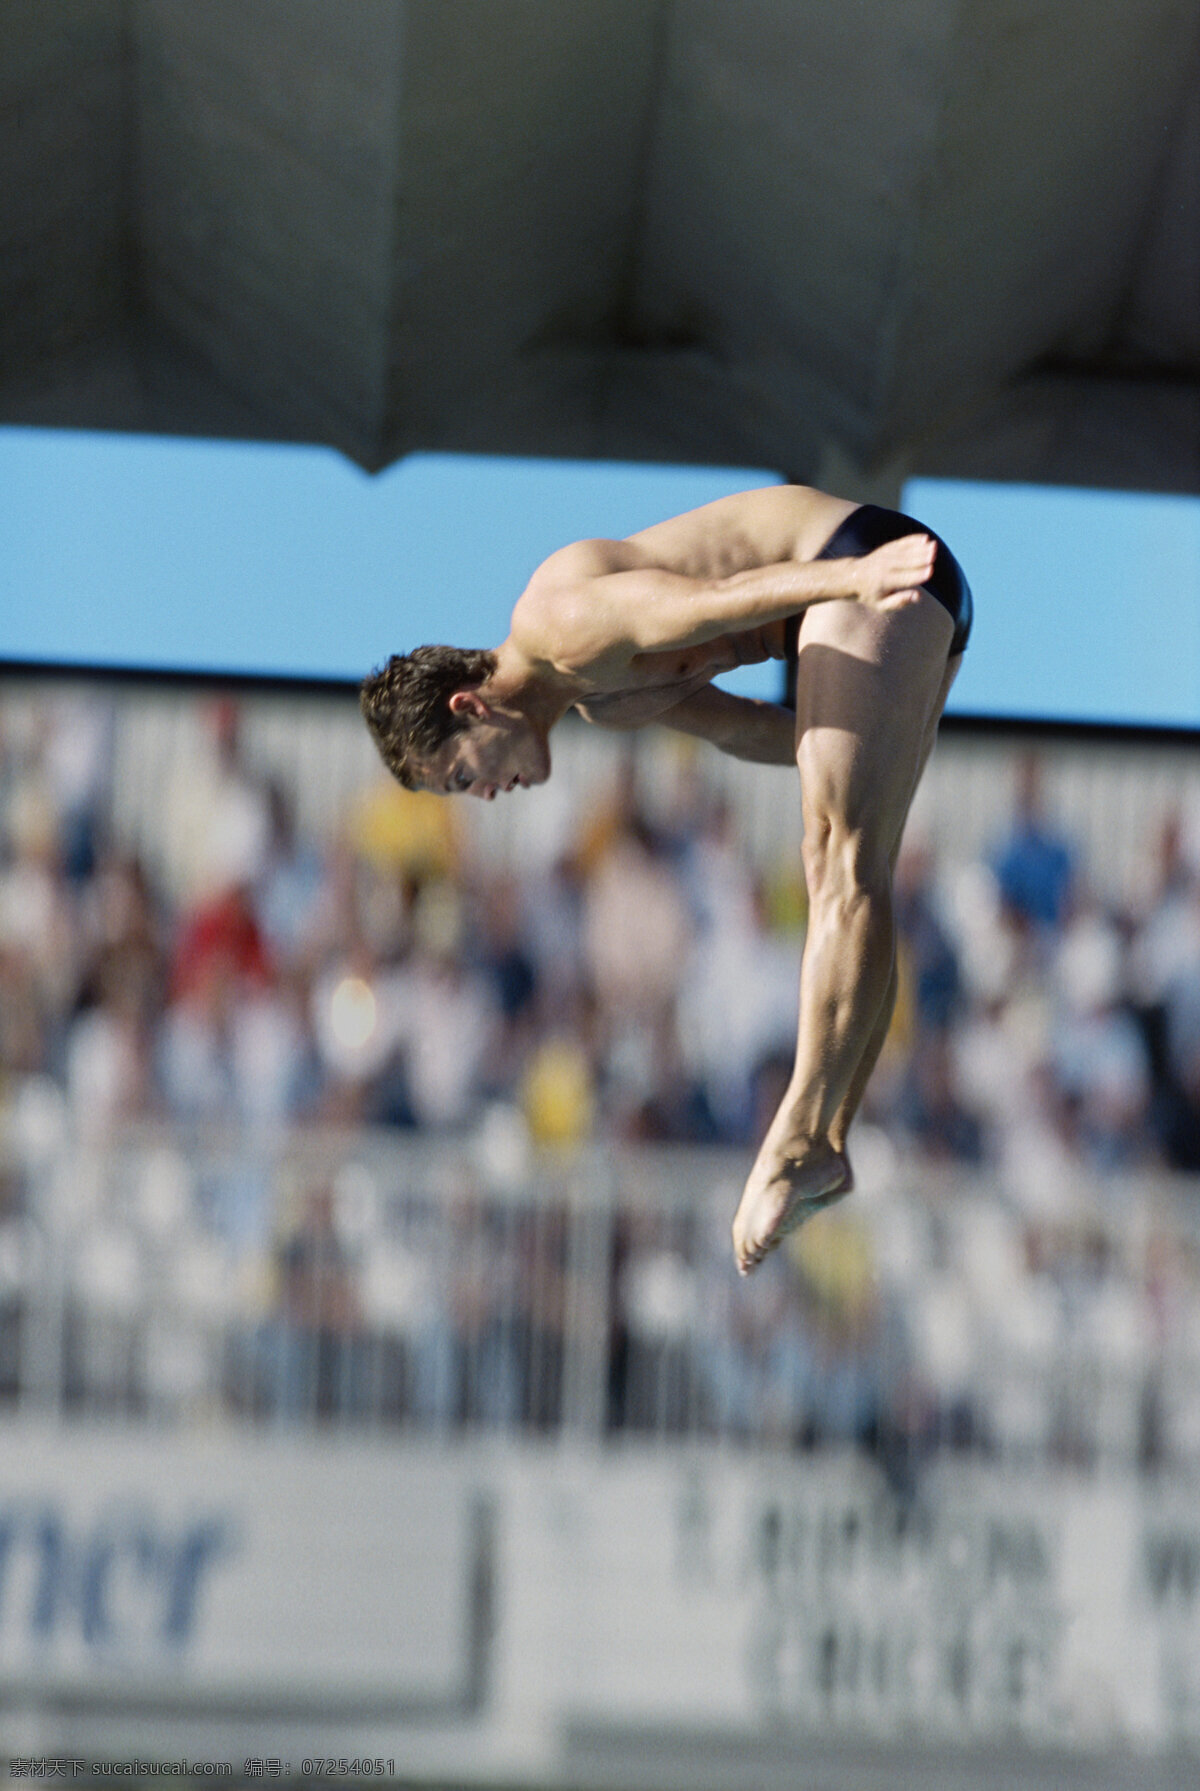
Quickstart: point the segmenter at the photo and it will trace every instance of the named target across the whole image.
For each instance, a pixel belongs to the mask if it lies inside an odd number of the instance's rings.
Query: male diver
[[[794,1226],[853,1187],[846,1135],[886,1036],[897,991],[892,879],[903,827],[969,633],[973,600],[962,570],[944,544],[910,517],[794,484],[734,494],[620,540],[583,540],[563,548],[540,565],[515,605],[507,637],[492,651],[426,646],[393,658],[362,685],[361,708],[386,765],[409,788],[483,797],[543,783],[550,773],[549,734],[572,707],[593,723],[621,729],[662,722],[744,760],[799,768],[809,920],[801,967],[798,1036],[791,1081],[754,1163],[732,1224],[736,1266],[747,1274]],[[722,671],[768,659],[795,660],[795,708],[740,698],[711,684]]]

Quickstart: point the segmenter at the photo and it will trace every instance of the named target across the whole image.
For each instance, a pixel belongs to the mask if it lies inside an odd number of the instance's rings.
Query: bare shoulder
[[[654,564],[645,551],[632,542],[597,538],[574,542],[555,552],[538,567],[514,607],[511,624],[512,638],[531,659],[558,665],[588,663],[613,642],[604,637],[603,621],[595,605],[594,582],[612,573],[634,570]]]
[[[618,571],[628,570],[650,563],[648,555],[632,541],[593,538],[576,541],[558,550],[541,563],[530,580],[527,592],[546,592],[577,584]]]

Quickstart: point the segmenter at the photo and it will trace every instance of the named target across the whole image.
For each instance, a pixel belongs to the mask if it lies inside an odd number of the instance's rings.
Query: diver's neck
[[[487,681],[487,697],[499,708],[516,710],[544,735],[548,735],[551,729],[579,699],[580,693],[574,680],[546,664],[530,662],[509,637],[495,649],[497,668]]]

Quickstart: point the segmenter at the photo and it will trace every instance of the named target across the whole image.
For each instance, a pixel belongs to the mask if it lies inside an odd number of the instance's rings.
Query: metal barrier
[[[864,1183],[853,1199],[804,1228],[747,1283],[733,1274],[728,1227],[747,1164],[739,1153],[631,1149],[532,1159],[496,1115],[479,1139],[448,1143],[363,1133],[220,1137],[148,1130],[0,1165],[8,1195],[0,1228],[0,1400],[29,1414],[137,1416],[156,1424],[235,1423],[600,1439],[716,1440],[747,1449],[791,1451],[853,1446],[874,1456],[900,1491],[947,1452],[1027,1465],[1200,1478],[1200,1201],[1189,1183],[1164,1179],[1097,1187],[1069,1218],[1032,1221],[997,1182],[889,1159],[882,1141],[866,1138]]]

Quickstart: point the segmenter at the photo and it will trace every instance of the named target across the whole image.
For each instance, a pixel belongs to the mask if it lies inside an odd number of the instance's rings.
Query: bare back
[[[815,558],[844,518],[858,506],[807,486],[781,485],[731,495],[643,530],[614,547],[637,550],[638,558],[622,560],[622,566],[651,564],[694,578],[724,578],[757,567]]]
[[[855,504],[805,486],[785,485],[738,493],[654,525],[623,540],[594,540],[575,543],[551,557],[531,580],[530,595],[544,583],[579,585],[611,573],[653,568],[698,580],[725,579],[756,568],[814,559]],[[722,635],[701,645],[658,652],[622,652],[614,645],[579,668],[582,713],[594,719],[630,723],[651,718],[722,673],[738,666],[785,658],[786,621],[778,621],[753,629]],[[552,643],[546,642],[547,657],[552,657]]]

